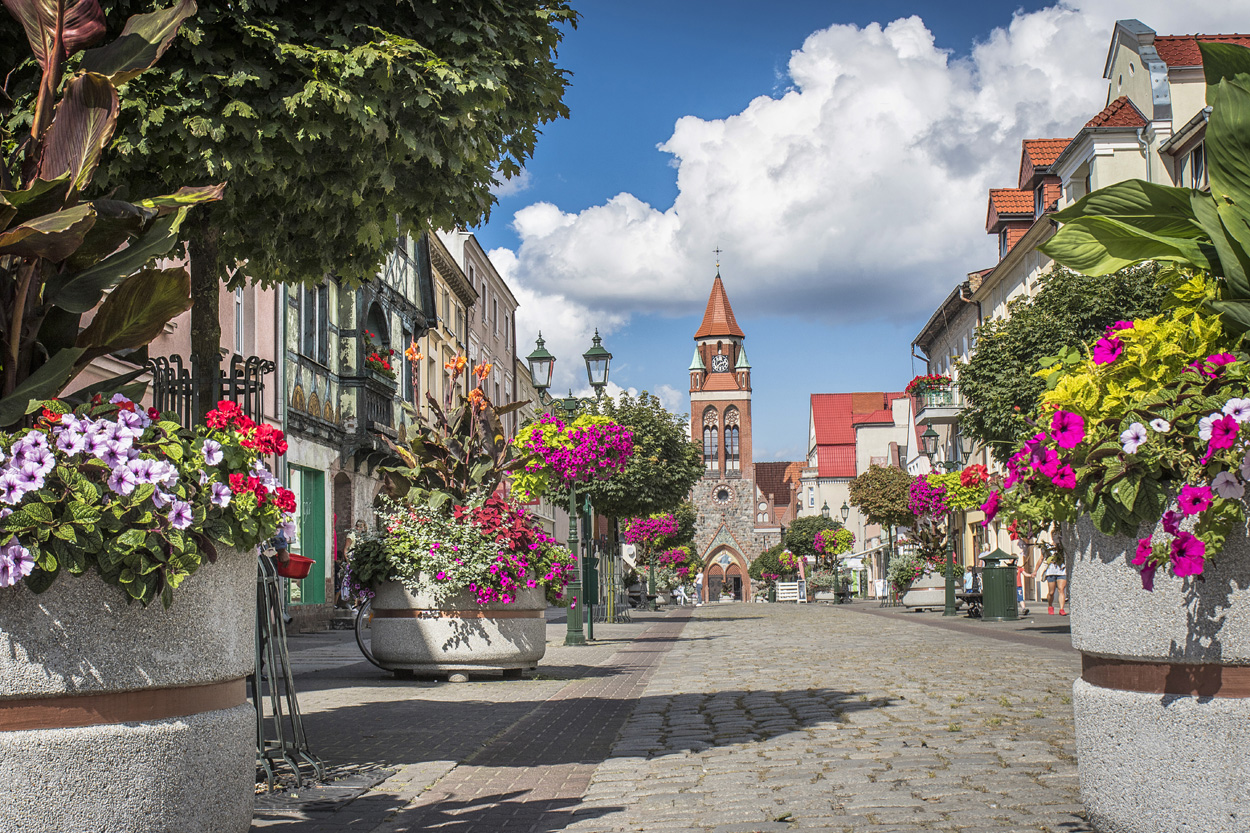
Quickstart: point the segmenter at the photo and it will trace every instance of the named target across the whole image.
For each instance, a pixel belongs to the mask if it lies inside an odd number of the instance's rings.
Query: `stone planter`
[[[945,575],[940,573],[922,576],[911,583],[902,597],[902,605],[909,608],[945,608]]]
[[[11,799],[0,804],[0,830],[47,833],[95,830],[140,833],[175,830],[181,833],[242,833],[250,828],[254,797],[256,742],[255,710],[246,700],[245,676],[253,670],[257,564],[252,554],[223,550],[216,563],[207,563],[177,589],[172,607],[128,605],[121,590],[100,580],[94,571],[79,577],[64,574],[41,596],[19,586],[0,590],[0,789]]]
[[[1250,831],[1250,755],[1246,743],[1246,727],[1250,725],[1250,544],[1243,531],[1234,531],[1223,551],[1208,563],[1202,580],[1180,579],[1158,572],[1152,593],[1142,590],[1138,572],[1127,562],[1137,540],[1101,535],[1086,517],[1065,530],[1064,543],[1069,554],[1072,642],[1083,653],[1083,673],[1073,686],[1080,789],[1092,823],[1103,833],[1173,833],[1177,831]]]
[[[440,601],[428,593],[414,594],[399,582],[387,582],[377,588],[373,603],[371,650],[376,660],[389,670],[430,673],[533,669],[544,655],[546,645],[545,594],[542,588],[528,588],[520,591],[518,600],[510,604],[493,603],[479,606],[468,591]]]

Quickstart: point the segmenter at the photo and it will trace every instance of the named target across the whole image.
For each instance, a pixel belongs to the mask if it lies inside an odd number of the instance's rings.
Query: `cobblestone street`
[[[258,811],[256,828],[293,833],[331,831],[627,831],[858,831],[863,830],[1086,831],[1076,790],[1070,687],[1079,670],[1079,656],[1046,618],[998,627],[858,605],[849,607],[735,604],[689,608],[642,618],[629,625],[599,626],[602,643],[579,649],[562,647],[563,625],[549,625],[550,650],[538,673],[521,682],[476,681],[465,684],[395,682],[353,656],[354,644],[338,633],[295,637],[291,646],[313,749],[333,766],[380,764],[397,772],[361,798],[335,810],[291,802]]]

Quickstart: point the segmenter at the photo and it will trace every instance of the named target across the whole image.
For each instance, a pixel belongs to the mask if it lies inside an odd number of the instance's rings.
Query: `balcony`
[[[952,384],[949,388],[928,390],[919,394],[920,404],[916,419],[917,423],[926,425],[951,424],[956,422],[964,404],[956,386]]]

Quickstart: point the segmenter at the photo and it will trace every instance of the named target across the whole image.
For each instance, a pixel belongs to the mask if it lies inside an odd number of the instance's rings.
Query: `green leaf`
[[[26,413],[29,405],[44,400],[55,398],[72,378],[76,371],[75,365],[85,352],[82,348],[71,348],[58,351],[43,365],[34,372],[9,395],[0,400],[0,426],[11,426],[21,420]]]
[[[69,257],[81,246],[85,235],[95,223],[95,213],[90,204],[83,204],[35,218],[0,233],[0,255],[10,255],[16,257],[39,257],[55,262],[59,262]]]
[[[159,270],[146,269],[127,278],[106,298],[88,327],[79,335],[78,346],[85,349],[89,356],[101,356],[121,349],[141,347],[160,334],[167,322],[191,307],[189,275],[183,267]]]
[[[148,368],[142,367],[128,373],[115,376],[87,385],[61,397],[64,400],[79,403],[88,402],[95,394],[104,394],[122,393],[132,400],[137,402],[141,400],[148,384],[144,382],[132,384],[133,380],[148,372]]]
[[[216,185],[206,186],[186,186],[181,188],[173,194],[140,200],[137,204],[145,208],[158,210],[158,216],[163,216],[174,209],[220,200],[224,196],[225,182]]]
[[[1040,247],[1041,251],[1063,265],[1089,276],[1104,276],[1123,268],[1149,260],[1178,262],[1209,270],[1210,264],[1195,240],[1157,235],[1106,217],[1087,216],[1074,219],[1063,225],[1053,237]]]
[[[187,209],[181,209],[169,215],[158,218],[142,235],[125,248],[103,259],[93,266],[60,281],[50,280],[46,288],[46,296],[50,302],[66,310],[82,313],[95,308],[105,290],[141,269],[152,259],[167,254],[177,241]]]
[[[122,245],[141,232],[155,217],[155,213],[125,201],[110,199],[98,199],[90,202],[97,215],[95,224],[85,236],[83,243],[66,262],[66,267],[76,272],[93,265],[103,258],[117,251]]]
[[[40,162],[39,177],[50,180],[65,175],[70,175],[73,191],[84,191],[91,182],[102,152],[112,136],[119,108],[119,100],[113,84],[102,75],[88,73],[77,75],[68,82],[44,138],[44,149]]]
[[[4,209],[5,228],[10,221],[23,222],[61,210],[65,206],[70,188],[69,176],[67,175],[54,181],[47,181],[37,178],[22,189],[11,191],[0,191],[0,200],[17,210],[11,214],[8,209]]]
[[[1212,109],[1204,141],[1211,192],[1218,204],[1231,203],[1245,212],[1250,212],[1250,77],[1239,76],[1234,79],[1224,78],[1213,88],[1208,87],[1208,99]],[[1245,47],[1233,47],[1243,51]]]
[[[138,550],[146,545],[146,531],[136,528],[132,528],[126,530],[119,535],[116,540],[118,549],[124,553],[128,553]]]
[[[182,22],[197,11],[195,0],[181,0],[176,6],[130,17],[118,38],[109,44],[87,51],[83,57],[81,69],[109,76],[115,84],[119,85],[127,82],[155,64],[171,44]]]
[[[1117,220],[1138,229],[1167,237],[1200,238],[1204,236],[1204,231],[1197,221],[1190,203],[1192,190],[1161,185],[1135,179],[1115,183],[1092,192],[1068,207],[1050,216],[1061,223],[1068,223],[1083,217],[1097,216]]]
[[[63,59],[54,54],[58,15],[63,15],[62,32],[62,49],[65,56],[71,55],[94,42],[106,33],[105,18],[97,0],[3,0],[9,11],[22,25],[35,58],[44,69],[48,68],[50,61],[56,62]]]

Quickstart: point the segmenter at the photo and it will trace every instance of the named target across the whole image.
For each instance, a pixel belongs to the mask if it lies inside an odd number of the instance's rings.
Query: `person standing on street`
[[[695,607],[703,605],[703,584],[704,574],[702,569],[700,568],[694,579]]]
[[[1058,601],[1059,615],[1067,615],[1066,607],[1067,577],[1066,565],[1061,552],[1057,548],[1047,556],[1044,576],[1049,586],[1048,614],[1054,615],[1056,599]]]

